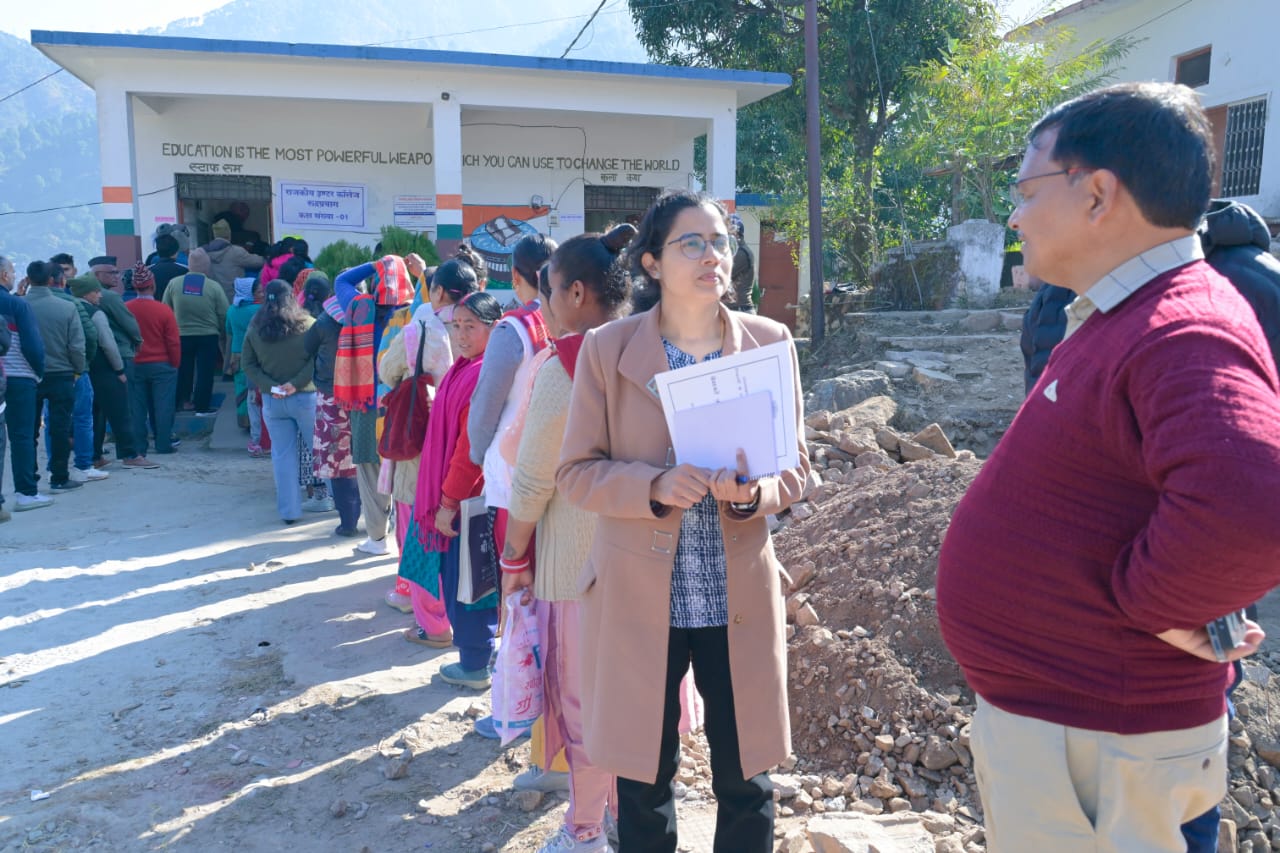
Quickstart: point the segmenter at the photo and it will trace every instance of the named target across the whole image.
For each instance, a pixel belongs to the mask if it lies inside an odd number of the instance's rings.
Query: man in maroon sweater
[[[130,383],[130,402],[137,446],[142,455],[146,455],[148,444],[148,422],[153,428],[156,453],[173,454],[176,442],[172,441],[178,370],[181,354],[179,331],[175,315],[169,306],[155,299],[155,279],[150,269],[139,262],[134,266],[132,283],[138,297],[125,304],[137,319],[144,342],[138,349],[134,361],[135,381]]]
[[[1280,581],[1280,535],[1274,521],[1274,499],[1280,492],[1280,384],[1254,313],[1235,289],[1203,261],[1195,230],[1210,198],[1211,130],[1194,94],[1183,86],[1146,83],[1108,87],[1056,107],[1035,126],[1014,189],[1019,202],[1009,222],[1021,234],[1028,273],[1072,289],[1067,332],[1010,428],[957,509],[940,555],[937,607],[944,638],[978,697],[972,740],[990,851],[1185,851],[1180,824],[1207,811],[1226,794],[1225,692],[1231,668],[1216,659],[1203,625],[1257,600]],[[1243,643],[1228,659],[1253,653],[1264,636],[1251,622]]]

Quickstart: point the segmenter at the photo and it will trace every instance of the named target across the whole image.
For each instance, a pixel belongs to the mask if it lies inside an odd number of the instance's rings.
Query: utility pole
[[[823,342],[825,330],[822,234],[822,204],[819,90],[819,65],[817,0],[805,0],[805,67],[808,192],[811,324],[811,352]]]

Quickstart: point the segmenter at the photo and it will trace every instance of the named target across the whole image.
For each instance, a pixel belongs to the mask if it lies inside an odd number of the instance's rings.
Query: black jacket
[[[1270,235],[1264,219],[1253,209],[1234,201],[1214,200],[1197,231],[1208,263],[1233,284],[1253,309],[1272,353],[1273,363],[1280,357],[1280,261],[1270,254]],[[1061,341],[1066,329],[1065,307],[1074,299],[1074,293],[1065,288],[1045,284],[1038,293],[1024,316],[1021,343],[1025,366],[1024,379],[1028,393],[1046,366],[1052,349]]]

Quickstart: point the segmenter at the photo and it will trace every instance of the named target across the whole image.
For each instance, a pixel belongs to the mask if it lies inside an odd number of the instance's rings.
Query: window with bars
[[[1222,177],[1221,194],[1225,197],[1256,195],[1260,190],[1267,106],[1266,97],[1228,106],[1222,162]]]

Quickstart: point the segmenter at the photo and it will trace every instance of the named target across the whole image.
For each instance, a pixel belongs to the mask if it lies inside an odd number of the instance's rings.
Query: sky
[[[12,2],[0,17],[0,29],[27,40],[32,29],[101,32],[132,31],[163,26],[177,19],[201,15],[224,4],[228,0],[185,0],[180,4],[150,0],[116,0],[110,3],[99,0],[40,0],[40,2]],[[1056,0],[1003,0],[1007,16],[1014,21],[1023,22]],[[585,14],[595,6],[594,0],[582,0]]]

